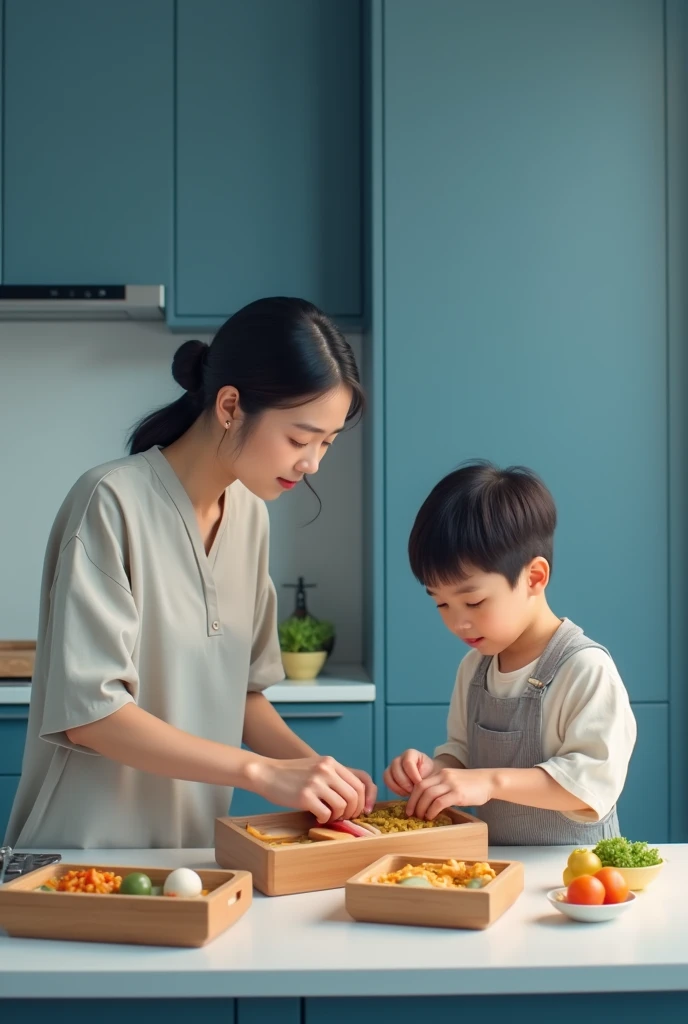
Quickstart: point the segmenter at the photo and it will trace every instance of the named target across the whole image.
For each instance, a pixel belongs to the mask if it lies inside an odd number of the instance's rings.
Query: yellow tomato
[[[565,880],[564,884],[568,885],[573,879],[586,874],[594,875],[597,871],[601,870],[602,864],[600,858],[591,850],[579,848],[573,851],[568,859],[567,868],[571,873],[569,882]]]
[[[563,873],[563,882],[564,886],[568,887],[571,883],[575,877],[571,869],[568,866]]]

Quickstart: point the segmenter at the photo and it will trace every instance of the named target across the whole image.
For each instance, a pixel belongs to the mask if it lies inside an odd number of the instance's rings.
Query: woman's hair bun
[[[198,392],[203,386],[203,373],[205,358],[209,348],[207,344],[198,340],[188,340],[179,347],[174,356],[172,366],[172,375],[175,381],[187,392]]]

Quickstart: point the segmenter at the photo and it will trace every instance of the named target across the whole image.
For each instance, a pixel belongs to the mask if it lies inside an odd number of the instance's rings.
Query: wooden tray
[[[425,829],[410,832],[358,838],[351,841],[321,841],[306,845],[286,845],[282,847],[272,847],[250,835],[245,829],[248,823],[259,829],[268,826],[295,826],[306,831],[318,823],[308,812],[285,812],[251,816],[217,818],[215,824],[215,859],[223,867],[241,868],[251,872],[255,888],[269,896],[291,894],[343,887],[354,872],[359,871],[384,854],[398,852],[411,854],[421,852],[428,857],[444,859],[448,857],[486,859],[488,850],[487,824],[469,814],[452,808],[446,811],[457,824]],[[379,802],[376,807],[384,807],[400,801]]]
[[[34,668],[36,645],[36,641],[0,641],[0,678],[32,678]]]
[[[204,887],[210,890],[206,897],[188,898],[32,891],[50,877],[60,877],[72,869],[82,870],[88,865],[60,863],[45,866],[0,886],[0,927],[13,937],[24,937],[187,947],[200,947],[234,924],[250,907],[252,900],[252,885],[250,873],[243,871],[197,870]],[[154,885],[161,885],[172,869],[128,866],[92,865],[122,875],[134,871],[146,872]]]
[[[441,890],[369,883],[368,878],[398,870],[406,864],[416,865],[425,861],[438,861],[434,854],[407,856],[395,854],[382,857],[348,880],[345,887],[345,903],[348,913],[356,920],[366,922],[468,929],[485,929],[501,916],[518,898],[524,887],[524,870],[522,862],[489,860],[489,864],[497,873],[497,877],[482,889]],[[456,858],[465,859],[468,864],[474,863],[474,859]]]

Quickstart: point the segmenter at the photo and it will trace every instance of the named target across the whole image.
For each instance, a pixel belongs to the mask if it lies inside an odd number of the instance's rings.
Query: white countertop
[[[525,891],[503,917],[483,932],[366,924],[353,921],[345,910],[343,889],[269,899],[255,892],[252,908],[232,927],[201,950],[0,938],[0,993],[5,997],[194,997],[444,995],[687,990],[688,982],[688,845],[666,845],[660,849],[667,862],[660,876],[627,913],[615,921],[590,926],[572,922],[549,906],[545,893],[558,885],[569,848],[496,848],[490,852],[495,859],[520,859],[525,865]],[[65,860],[93,865],[122,864],[215,867],[213,850],[63,851]]]
[[[273,703],[337,703],[374,702],[376,695],[375,686],[363,668],[357,665],[334,664],[323,671],[313,682],[295,682],[287,680],[269,687],[265,692],[266,697]],[[12,704],[28,704],[30,700],[31,684],[28,682],[0,683],[0,706]]]

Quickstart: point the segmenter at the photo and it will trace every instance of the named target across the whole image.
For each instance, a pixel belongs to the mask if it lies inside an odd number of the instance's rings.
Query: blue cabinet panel
[[[196,1016],[206,1024],[235,1024],[235,1013],[236,999],[211,997],[196,1000],[181,998],[150,999],[124,998],[106,999],[89,998],[79,999],[5,999],[0,1003],[5,1021],[19,1016],[24,1024],[40,1024],[45,1018],[46,1010],[49,1002],[51,1024],[91,1024],[95,1019],[100,1024],[120,1024],[123,1019],[134,1024],[148,1024],[154,1011],[160,1013],[167,1024],[188,1024],[189,1019]]]
[[[4,283],[169,283],[172,251],[173,113],[174,93],[173,4],[168,0],[120,0],[115,4],[94,4],[76,0],[5,0],[4,249]]]
[[[631,760],[625,786],[618,807],[620,829],[625,836],[635,841],[648,841],[651,845],[669,841],[669,704],[634,704],[633,708],[638,728],[638,739]]]
[[[19,775],[0,775],[0,845],[1,845],[8,823],[20,777]]]
[[[535,0],[499,5],[461,0],[434,0],[431,16],[418,0],[393,0],[384,7],[384,233],[387,695],[391,703],[444,702],[464,648],[443,628],[436,610],[408,569],[407,542],[415,514],[434,483],[465,459],[484,456],[503,464],[525,463],[539,472],[553,491],[560,513],[550,594],[553,610],[572,619],[611,650],[634,700],[665,701],[668,696],[667,421],[665,159],[663,6],[653,0],[562,0],[554,5]]]
[[[637,722],[638,738],[631,760],[624,790],[618,804],[621,833],[633,840],[643,840],[652,844],[669,842],[669,717],[668,704],[634,704],[633,709]],[[387,763],[410,746],[419,749],[432,756],[435,748],[446,740],[447,705],[389,706],[387,710]]]
[[[244,998],[236,1000],[236,1018],[234,1024],[288,1024],[302,1024],[302,1001],[297,998],[275,997],[277,998]]]
[[[665,1024],[682,1024],[688,1009],[688,992],[643,992],[639,993],[611,993],[552,995],[464,996],[376,998],[312,998],[305,1000],[304,1024],[348,1024],[352,1017],[360,1024],[376,1024],[380,1019],[393,1020],[395,1024],[417,1024],[419,1018],[455,1021],[473,1019],[485,1024],[531,1024],[535,1020],[565,1024],[578,1024],[583,1019],[589,1024],[602,1024],[611,1019],[623,1020],[629,1024],[641,1024],[652,1019],[660,1020]]]
[[[21,772],[28,717],[28,705],[0,705],[0,775],[7,774],[17,774]]]
[[[367,703],[345,704],[320,703],[308,704],[275,704],[277,709],[288,724],[308,745],[320,754],[332,756],[347,767],[360,768],[372,774],[373,737],[373,706]],[[230,810],[232,816],[271,812],[283,809],[249,792],[237,789],[234,793]]]
[[[334,316],[359,316],[361,311],[361,153],[360,130],[361,15],[359,0],[262,0],[258,4],[237,0],[178,0],[176,150],[176,315],[182,318],[221,321],[244,304],[267,294],[299,295],[312,301]]]

